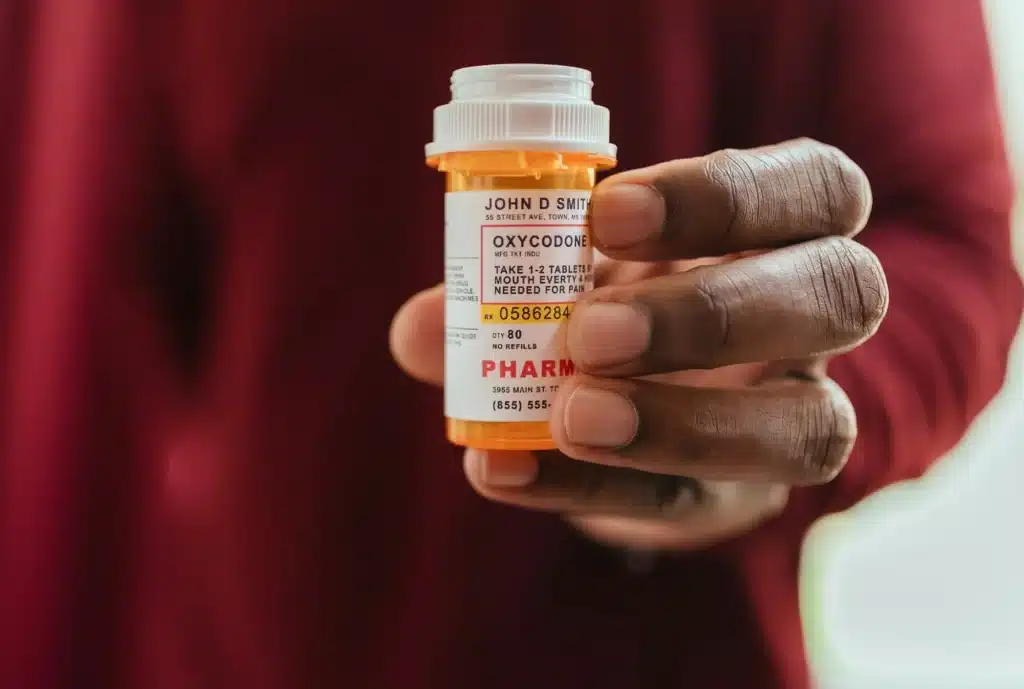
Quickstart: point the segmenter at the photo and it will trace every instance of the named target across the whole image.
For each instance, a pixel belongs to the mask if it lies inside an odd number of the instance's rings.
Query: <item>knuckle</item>
[[[714,278],[712,271],[702,271],[692,289],[691,312],[685,320],[691,349],[699,360],[706,362],[711,361],[731,343],[733,310],[728,292],[736,290],[720,278]]]
[[[873,334],[878,328],[888,309],[888,290],[883,270],[876,256],[861,244],[843,237],[832,237],[806,244],[812,295],[825,331],[825,341],[830,346],[845,346],[857,343]]]
[[[847,156],[837,148],[811,140],[804,140],[797,149],[792,170],[797,184],[805,179],[809,180],[808,193],[803,196],[803,209],[812,224],[818,228],[823,235],[848,235],[859,231],[865,223],[870,210],[871,200],[870,188],[866,177],[861,169]]]
[[[703,173],[710,187],[720,191],[726,211],[726,222],[723,232],[728,237],[735,228],[748,224],[751,217],[757,217],[763,209],[759,209],[757,189],[758,175],[757,169],[759,162],[758,158],[749,152],[736,149],[723,149],[708,155],[705,159]]]
[[[794,416],[798,423],[797,431],[801,439],[797,446],[797,481],[806,484],[825,483],[835,478],[843,468],[856,440],[856,420],[853,408],[845,394],[833,382],[815,387],[813,393],[805,396]]]
[[[715,451],[715,439],[726,437],[736,432],[735,423],[730,423],[732,417],[715,404],[702,404],[700,405],[689,405],[675,413],[667,424],[671,441],[670,445],[673,456],[680,458],[685,462],[700,463],[713,459]]]

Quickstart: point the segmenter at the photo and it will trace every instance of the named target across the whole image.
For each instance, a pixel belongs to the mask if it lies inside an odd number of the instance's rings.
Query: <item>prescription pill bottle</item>
[[[463,68],[452,73],[450,102],[434,109],[434,139],[426,148],[427,164],[446,173],[445,218],[445,411],[448,439],[456,445],[481,449],[538,450],[555,448],[549,428],[551,401],[560,384],[575,371],[556,337],[580,294],[593,287],[593,250],[588,226],[590,197],[599,170],[615,167],[616,147],[609,142],[609,110],[591,101],[591,72],[581,68],[534,64],[503,64]]]

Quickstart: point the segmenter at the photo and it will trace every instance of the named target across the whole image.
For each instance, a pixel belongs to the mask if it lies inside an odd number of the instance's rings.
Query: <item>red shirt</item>
[[[952,445],[1001,385],[1009,342],[1021,317],[1022,286],[1011,262],[1008,231],[1011,191],[979,3],[949,0],[775,0],[569,1],[353,3],[336,0],[191,0],[139,3],[122,0],[7,0],[0,16],[0,686],[21,689],[270,689],[326,687],[799,689],[808,686],[796,600],[800,541],[810,521],[893,481],[916,476]],[[864,168],[874,184],[875,213],[863,239],[879,254],[891,282],[891,311],[878,336],[831,368],[858,408],[861,436],[849,469],[831,486],[796,491],[787,513],[758,531],[710,551],[661,559],[649,573],[632,573],[621,554],[590,543],[557,518],[489,504],[471,492],[442,433],[440,393],[403,377],[389,358],[386,330],[394,311],[413,292],[441,280],[443,179],[422,161],[434,106],[446,100],[449,73],[458,66],[509,61],[558,62],[592,69],[598,101],[610,107],[622,168],[807,135],[838,145]]]

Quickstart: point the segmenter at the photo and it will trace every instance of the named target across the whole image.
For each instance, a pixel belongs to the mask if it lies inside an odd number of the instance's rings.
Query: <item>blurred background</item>
[[[801,574],[801,602],[810,663],[819,689],[1024,689],[1024,547],[1024,433],[1024,331],[1018,337],[1004,390],[976,422],[963,442],[924,478],[881,491],[852,510],[820,521],[806,539]],[[1024,0],[988,0],[986,4],[1007,134],[1019,185],[1015,237],[1018,264],[1024,272]],[[921,12],[928,12],[929,0],[919,0]]]
[[[1005,389],[957,449],[922,480],[892,487],[871,498],[849,512],[821,521],[807,538],[802,576],[802,602],[811,661],[821,689],[1024,689],[1024,549],[1010,546],[1024,540],[1024,336],[1019,334]],[[1018,177],[1019,199],[1024,196],[1024,0],[989,0],[986,6],[1007,131]],[[1018,263],[1024,267],[1024,202],[1018,202],[1015,240]]]

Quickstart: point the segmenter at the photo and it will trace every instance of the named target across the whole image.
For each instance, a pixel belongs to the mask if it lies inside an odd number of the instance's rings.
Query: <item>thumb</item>
[[[398,311],[392,321],[389,336],[390,351],[397,364],[413,378],[436,385],[443,384],[444,359],[444,285],[440,284],[419,293],[408,300]]]

